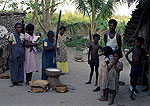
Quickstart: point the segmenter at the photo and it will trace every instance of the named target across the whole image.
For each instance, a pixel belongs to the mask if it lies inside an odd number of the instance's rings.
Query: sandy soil
[[[89,76],[90,68],[87,62],[78,62],[74,61],[74,56],[78,54],[80,54],[81,53],[74,50],[75,49],[68,48],[69,66],[69,73],[60,77],[61,82],[68,85],[70,89],[70,91],[66,93],[62,94],[60,93],[56,93],[55,91],[44,93],[30,93],[27,91],[31,89],[23,83],[23,86],[16,86],[12,88],[9,87],[10,82],[9,78],[8,80],[4,79],[0,79],[0,106],[108,106],[108,102],[99,102],[97,99],[102,95],[102,91],[96,93],[92,91],[95,87],[94,85],[95,79],[95,73],[91,85],[85,85],[85,82],[88,80]],[[129,98],[130,91],[129,90],[129,70],[130,68],[126,60],[124,58],[121,60],[124,64],[124,69],[121,73],[120,79],[121,81],[125,81],[126,85],[124,86],[120,86],[120,89],[116,97],[115,102],[113,106],[117,106],[119,104],[127,106],[149,106],[150,102],[150,97],[146,95],[137,95],[135,101],[131,101]],[[37,58],[38,58],[39,66],[39,72],[33,74],[33,79],[40,79],[41,77],[41,53],[38,53]],[[84,60],[87,61],[87,55],[84,55]]]

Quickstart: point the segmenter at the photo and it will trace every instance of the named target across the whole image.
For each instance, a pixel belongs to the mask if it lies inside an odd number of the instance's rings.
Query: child
[[[135,40],[135,47],[134,47],[125,55],[127,60],[131,66],[130,79],[130,83],[132,87],[131,95],[130,96],[131,100],[135,100],[134,96],[133,98],[134,91],[137,92],[136,87],[138,79],[140,76],[141,74],[142,76],[142,60],[145,55],[146,54],[144,49],[141,47],[144,43],[144,38],[141,37],[137,37]],[[128,56],[132,51],[132,61],[130,60]]]
[[[88,64],[90,65],[91,69],[90,77],[88,82],[84,84],[91,84],[92,76],[93,76],[94,68],[95,66],[96,78],[95,86],[97,86],[98,80],[98,73],[99,61],[99,57],[98,53],[99,49],[103,49],[102,48],[98,43],[98,42],[100,39],[100,35],[99,34],[95,34],[93,35],[94,43],[91,43],[89,48],[88,59]]]
[[[32,43],[38,43],[39,40],[41,36],[41,33],[39,32],[37,32],[33,37]],[[32,47],[30,47],[30,51],[35,50],[33,51],[37,52],[37,48],[34,46]]]
[[[112,48],[108,46],[104,47],[102,51],[103,51],[103,53],[104,57],[100,59],[101,61],[100,60],[101,67],[100,65],[100,69],[99,73],[100,71],[99,76],[99,87],[98,87],[94,90],[100,90],[100,87],[104,88],[103,89],[103,98],[105,95],[105,91],[107,87],[108,75],[107,67],[110,61],[109,56],[110,55],[112,54]]]
[[[47,38],[45,38],[44,42],[43,40],[43,44],[42,59],[42,80],[47,80],[47,77],[45,71],[46,68],[56,68],[56,60],[54,61],[52,60],[56,58],[54,58],[55,45],[54,40],[54,36],[55,36],[53,31],[49,30],[47,34]]]
[[[119,89],[119,79],[120,71],[123,70],[123,63],[118,61],[120,60],[118,59],[122,58],[122,52],[118,50],[115,50],[113,53],[113,62],[111,63],[107,66],[108,74],[108,82],[106,83],[107,87],[105,91],[105,93],[104,97],[99,100],[102,101],[107,101],[108,99],[108,97],[109,89],[113,90],[112,91],[112,98],[109,104],[107,105],[112,105],[114,102],[114,98],[115,100],[116,93]]]
[[[100,87],[104,88],[103,89],[103,95],[104,97],[105,87],[106,89],[105,85],[107,78],[108,75],[107,66],[108,65],[110,61],[109,56],[110,55],[112,54],[112,48],[109,46],[107,46],[102,49],[103,53],[101,53],[105,56],[99,60],[101,60],[100,63],[100,69],[99,73],[100,71],[99,76],[99,86],[95,89],[92,91],[95,92],[100,91]]]

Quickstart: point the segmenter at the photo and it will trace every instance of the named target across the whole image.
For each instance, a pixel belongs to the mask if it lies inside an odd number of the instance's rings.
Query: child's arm
[[[108,73],[114,65],[115,64],[110,64],[112,65],[107,65],[107,67]]]
[[[55,49],[55,44],[54,44],[50,47],[48,47],[48,45],[46,41],[42,42],[44,43],[43,46],[44,44],[43,48],[47,51],[49,51],[53,49],[54,47]]]
[[[36,44],[38,43],[32,43],[32,41],[28,42],[30,41],[25,40],[25,46],[30,47],[38,45]]]
[[[129,50],[125,56],[127,60],[130,64],[131,65],[132,65],[132,61],[129,59],[128,55],[132,52],[134,48],[132,48],[131,50],[130,48],[130,52]]]
[[[38,42],[40,38],[41,37],[38,37],[35,42]]]
[[[119,62],[119,63],[114,65],[114,67],[117,73],[120,73],[121,70],[123,70],[123,63]]]
[[[116,65],[117,61],[116,63],[116,60],[113,60],[113,63],[111,65],[107,65],[108,72],[109,71],[110,71],[112,67]]]
[[[102,51],[102,47],[100,45],[99,49]],[[98,55],[98,57],[103,55],[103,53],[102,53]]]
[[[90,44],[88,55],[88,64],[90,64],[90,60],[91,50],[91,46]]]

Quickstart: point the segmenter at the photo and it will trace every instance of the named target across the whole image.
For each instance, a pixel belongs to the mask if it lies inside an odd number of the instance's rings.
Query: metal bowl
[[[45,71],[46,75],[49,77],[59,77],[62,73],[63,72],[59,69],[55,68],[47,68]]]
[[[83,56],[81,55],[76,55],[74,58],[77,60],[82,60],[83,58]]]
[[[52,72],[57,72],[62,71],[60,69],[56,68],[46,68],[47,71]]]

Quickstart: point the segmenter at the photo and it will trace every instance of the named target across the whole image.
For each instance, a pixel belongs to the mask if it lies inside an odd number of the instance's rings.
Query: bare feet
[[[97,87],[97,88],[92,91],[95,92],[100,91],[100,87]]]
[[[95,86],[97,86],[97,83],[95,83]]]
[[[14,85],[16,84],[12,83],[8,86],[10,87],[14,87]]]
[[[135,89],[135,93],[139,94],[137,93],[139,93],[137,89]]]
[[[132,96],[134,95],[130,95],[130,99],[133,101],[136,99]]]
[[[108,101],[108,99],[101,97],[103,98],[98,98],[99,101]]]
[[[104,96],[102,95],[99,97],[104,98]]]
[[[113,101],[112,101],[107,105],[113,105]]]
[[[91,82],[89,81],[84,84],[91,84]]]

